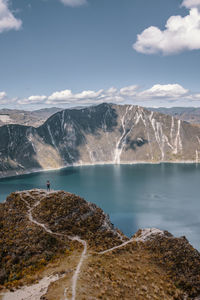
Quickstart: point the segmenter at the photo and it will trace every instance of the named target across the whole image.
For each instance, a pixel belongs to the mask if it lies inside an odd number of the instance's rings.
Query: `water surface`
[[[155,227],[167,230],[177,236],[185,235],[196,248],[200,249],[200,165],[190,164],[140,164],[136,165],[109,165],[95,166],[73,167],[56,171],[43,172],[9,178],[0,180],[0,202],[4,201],[7,195],[13,191],[36,188],[45,188],[46,181],[50,180],[53,189],[58,190],[62,189],[79,195],[83,197],[87,200],[95,203],[110,215],[112,223],[123,231],[129,237],[136,232],[139,228],[150,227]]]

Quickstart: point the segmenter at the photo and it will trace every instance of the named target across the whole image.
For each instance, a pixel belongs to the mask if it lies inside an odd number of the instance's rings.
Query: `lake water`
[[[4,179],[0,180],[0,202],[4,201],[7,195],[13,191],[36,188],[45,188],[46,181],[50,179],[53,189],[58,190],[60,189],[75,193],[83,197],[87,200],[95,203],[110,215],[112,223],[130,237],[140,228],[151,227],[155,227],[167,230],[177,236],[185,235],[195,248],[200,249],[200,165],[190,164],[140,164],[136,165],[109,165],[95,166],[73,167],[55,171],[37,173]]]

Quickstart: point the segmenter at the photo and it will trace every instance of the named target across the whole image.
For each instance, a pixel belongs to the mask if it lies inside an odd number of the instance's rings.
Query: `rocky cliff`
[[[126,237],[110,223],[108,216],[98,207],[75,195],[62,191],[47,193],[41,189],[21,192],[12,193],[0,207],[0,297],[5,300],[37,299],[50,300],[70,299],[74,300],[95,299],[134,299],[139,300],[154,299],[177,300],[196,299],[200,294],[200,253],[191,246],[185,238],[175,238],[170,233],[161,231],[157,229],[147,229],[138,231],[130,240]]]
[[[126,105],[122,106],[109,104],[103,104],[96,106],[78,110],[74,109],[65,110],[55,114],[51,117],[41,126],[37,128],[17,125],[7,125],[0,128],[0,177],[30,172],[36,170],[56,168],[72,165],[112,163],[111,164],[143,162],[151,162],[174,161],[172,162],[188,161],[199,162],[200,144],[200,128],[177,119],[171,116],[149,111],[143,108],[136,106]]]

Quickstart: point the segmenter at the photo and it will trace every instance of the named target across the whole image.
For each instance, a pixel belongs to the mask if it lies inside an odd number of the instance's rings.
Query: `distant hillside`
[[[38,127],[44,123],[50,116],[57,112],[63,110],[60,108],[52,107],[54,108],[48,108],[32,111],[28,111],[9,109],[1,109],[0,112],[0,126],[2,126],[8,124],[16,124],[28,126]]]
[[[154,163],[167,161],[174,162],[200,162],[200,127],[182,121],[168,115],[150,111],[138,106],[126,105],[101,104],[97,106],[81,109],[70,109],[64,110],[53,115],[41,126],[37,128],[19,125],[7,125],[0,127],[0,177],[25,173],[43,169],[59,168],[71,165],[98,164],[102,164],[107,163],[112,164],[144,162]]]
[[[175,117],[181,120],[186,121],[190,123],[196,124],[200,124],[200,108],[190,107],[175,107],[169,108],[161,107],[159,108],[147,108],[150,109],[152,111],[156,111],[161,113],[170,115]]]

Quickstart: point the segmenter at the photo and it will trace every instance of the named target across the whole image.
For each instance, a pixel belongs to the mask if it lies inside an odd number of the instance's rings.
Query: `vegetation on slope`
[[[138,300],[153,299],[177,300],[194,299],[200,294],[200,253],[192,247],[185,238],[175,238],[167,232],[160,235],[153,234],[145,240],[140,239],[141,231],[137,233],[129,243],[117,249],[109,249],[121,245],[122,241],[129,241],[124,235],[114,228],[106,214],[96,206],[75,195],[62,191],[47,193],[41,189],[21,192],[12,193],[0,207],[0,288],[11,288],[30,283],[44,276],[54,274],[64,274],[58,280],[50,285],[46,294],[42,299],[53,300],[62,298],[67,286],[68,296],[71,296],[71,284],[73,275],[79,262],[83,247],[77,240],[73,242],[72,237],[78,236],[87,243],[88,249],[81,270],[76,288],[77,299],[83,300],[90,299],[134,299]],[[105,253],[101,250],[110,250]]]

